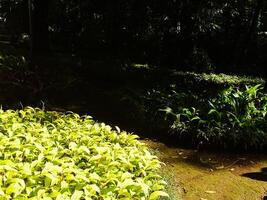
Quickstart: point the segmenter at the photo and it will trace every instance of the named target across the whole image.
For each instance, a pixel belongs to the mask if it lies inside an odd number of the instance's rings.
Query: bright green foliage
[[[77,114],[71,113],[64,114],[55,112],[46,112],[42,110],[28,107],[23,110],[14,111],[14,110],[0,111],[0,200],[48,199],[66,200],[89,199],[103,199],[107,200],[126,199],[133,200],[149,199],[154,200],[161,196],[168,196],[164,191],[165,183],[156,172],[160,168],[160,163],[155,156],[151,155],[144,144],[137,141],[137,136],[128,134],[119,130],[118,126],[115,131],[109,126],[102,123],[95,123],[90,116],[85,116],[81,117]]]
[[[214,99],[209,102],[208,110],[199,110],[193,107],[189,108],[184,108],[178,112],[173,111],[171,108],[167,108],[160,110],[165,112],[167,116],[171,115],[174,122],[172,125],[172,131],[179,135],[181,139],[185,139],[196,145],[213,146],[231,149],[241,149],[246,150],[250,149],[257,150],[265,150],[267,146],[267,96],[260,92],[261,85],[257,85],[252,87],[246,87],[243,91],[237,88],[231,87],[225,90]]]

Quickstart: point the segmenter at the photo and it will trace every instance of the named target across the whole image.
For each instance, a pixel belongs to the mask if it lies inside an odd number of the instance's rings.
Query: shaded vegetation
[[[260,85],[257,85],[253,87],[248,87],[244,90],[235,89],[231,87],[225,90],[216,98],[209,101],[207,106],[200,108],[183,108],[179,111],[176,112],[169,108],[161,110],[174,117],[174,122],[171,126],[172,132],[177,133],[182,141],[186,140],[198,146],[211,146],[219,148],[219,147],[238,150],[258,149],[262,150],[266,149],[266,131],[267,96],[259,92],[258,92]]]

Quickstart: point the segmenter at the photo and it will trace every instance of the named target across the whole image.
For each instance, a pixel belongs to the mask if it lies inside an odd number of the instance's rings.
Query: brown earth
[[[147,144],[149,147],[159,158],[165,164],[162,168],[162,172],[163,176],[167,177],[168,185],[168,192],[173,200],[181,199],[188,200],[259,200],[264,198],[267,194],[267,155],[237,154],[229,154],[200,152],[196,150],[189,150],[169,147],[161,143],[149,140],[142,141]]]

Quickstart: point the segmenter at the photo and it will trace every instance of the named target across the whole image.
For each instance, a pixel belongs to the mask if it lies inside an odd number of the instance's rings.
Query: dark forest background
[[[144,1],[138,0],[115,0],[111,1],[105,0],[50,0],[44,1],[32,0],[32,7],[33,52],[34,56],[57,53],[73,56],[81,65],[89,61],[103,61],[123,67],[133,63],[139,63],[151,65],[161,68],[174,68],[180,70],[228,72],[243,74],[262,74],[267,61],[267,2],[263,0],[217,0],[213,1],[203,0],[148,0]],[[29,38],[29,25],[28,0],[0,0],[0,11],[1,29],[11,34],[13,43],[24,42]]]

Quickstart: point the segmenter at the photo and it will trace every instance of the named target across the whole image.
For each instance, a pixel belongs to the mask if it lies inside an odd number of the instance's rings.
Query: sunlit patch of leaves
[[[19,200],[28,199],[55,199],[59,200],[92,199],[104,199],[108,200],[123,199],[150,200],[157,199],[162,196],[169,196],[164,192],[165,182],[157,173],[161,163],[147,150],[146,146],[137,140],[138,136],[129,134],[119,129],[118,127],[114,130],[109,126],[102,123],[95,123],[90,116],[81,116],[70,112],[65,114],[28,107],[22,110],[0,110],[0,199],[3,200],[15,199]]]
[[[230,85],[238,85],[242,84],[251,85],[260,84],[264,84],[264,79],[256,77],[247,76],[243,76],[229,75],[221,73],[218,74],[214,73],[200,73],[190,72],[174,71],[172,74],[172,76],[176,76],[180,77],[181,76],[187,79],[196,80],[194,81],[202,82],[202,81],[206,82],[210,82],[214,84],[225,84],[229,86]]]

